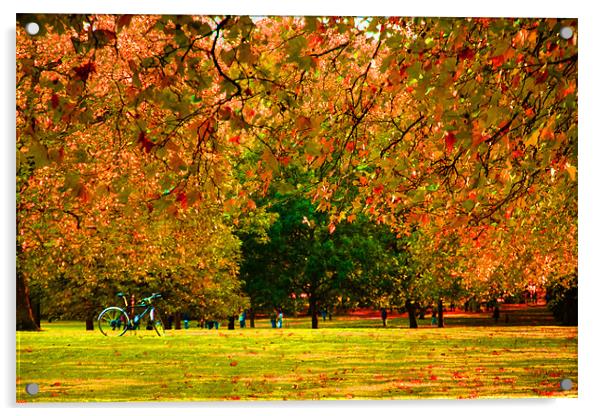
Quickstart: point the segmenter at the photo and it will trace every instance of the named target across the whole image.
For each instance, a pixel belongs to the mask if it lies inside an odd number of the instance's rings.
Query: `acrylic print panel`
[[[17,202],[17,402],[255,401],[577,397],[577,23],[576,19],[484,18],[171,16],[145,15],[18,15],[16,55]]]

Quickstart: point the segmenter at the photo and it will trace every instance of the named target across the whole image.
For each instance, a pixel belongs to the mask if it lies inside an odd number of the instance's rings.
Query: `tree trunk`
[[[175,314],[175,329],[177,330],[181,330],[181,315],[179,312]]]
[[[250,327],[253,328],[255,328],[255,314],[253,309],[250,309],[249,312]]]
[[[408,312],[409,323],[409,327],[412,328],[418,328],[416,317],[416,310],[415,306],[410,300],[406,300],[405,305]]]
[[[17,298],[16,301],[16,330],[21,331],[36,331],[41,328],[36,323],[32,309],[31,304],[28,286],[24,276],[17,268],[16,279]]]
[[[443,316],[443,303],[442,299],[439,299],[438,302],[438,327],[440,328],[444,327]]]
[[[90,318],[90,317],[86,319],[86,331],[93,331],[94,329],[94,318]]]
[[[41,328],[41,303],[39,299],[40,298],[33,300],[34,299],[29,299],[32,305],[32,309],[34,317],[34,320],[38,328]]]
[[[318,317],[317,304],[316,300],[314,296],[310,296],[310,310],[312,326],[311,325],[312,329],[318,329]]]

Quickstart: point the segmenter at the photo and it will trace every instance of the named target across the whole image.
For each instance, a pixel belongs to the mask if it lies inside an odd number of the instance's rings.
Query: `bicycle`
[[[128,305],[126,295],[120,292],[116,295],[124,300],[125,308],[114,306],[107,307],[98,315],[98,326],[102,334],[106,336],[121,336],[129,330],[136,330],[140,328],[140,323],[148,314],[149,323],[159,336],[165,336],[165,328],[160,316],[159,312],[153,304],[153,300],[161,298],[161,294],[153,294],[149,297],[143,298],[139,304]],[[137,313],[131,319],[127,311],[129,310],[132,315],[138,309],[144,309],[141,313]]]

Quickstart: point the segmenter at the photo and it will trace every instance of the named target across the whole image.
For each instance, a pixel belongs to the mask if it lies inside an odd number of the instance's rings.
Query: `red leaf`
[[[176,200],[181,204],[182,208],[186,209],[188,204],[188,202],[187,195],[183,192],[179,192],[176,197]]]
[[[524,154],[525,153],[521,150],[518,149],[513,151],[512,152],[511,154],[513,159],[516,159],[522,157]]]
[[[149,140],[145,133],[145,132],[142,131],[139,133],[138,140],[139,143],[145,151],[147,153],[149,153],[155,145],[151,140]]]
[[[332,234],[333,234],[336,229],[336,227],[334,223],[330,223],[329,226],[329,233]]]
[[[453,374],[453,378],[456,379],[466,378],[466,376],[461,374],[459,371],[455,371]]]
[[[503,64],[505,59],[504,56],[505,55],[499,55],[491,58],[491,62],[494,68],[498,68],[499,67]]]
[[[454,151],[453,150],[453,148],[455,144],[456,140],[456,138],[454,134],[450,132],[448,132],[445,137],[445,145],[448,152]]]
[[[281,164],[286,167],[291,161],[291,157],[289,156],[282,156],[278,159]]]
[[[574,93],[576,89],[576,88],[575,84],[573,84],[571,85],[562,91],[562,96],[563,98],[570,94]]]
[[[439,378],[435,375],[431,375],[430,378],[430,380],[435,381]]]
[[[59,98],[57,94],[55,92],[51,97],[51,106],[54,110],[55,109],[59,106]]]
[[[467,47],[463,48],[458,54],[458,57],[461,59],[465,59],[469,60],[473,59],[475,55],[475,51]]]
[[[237,144],[240,144],[241,137],[238,135],[236,136],[234,136],[228,139],[229,142]]]
[[[345,149],[349,152],[353,152],[354,148],[355,150],[355,146],[354,142],[351,142],[351,141],[346,144]]]
[[[81,66],[73,68],[74,71],[79,79],[80,79],[84,82],[86,82],[90,74],[95,72],[96,68],[96,66],[94,62],[90,62],[86,63],[81,65]]]
[[[549,74],[547,70],[545,70],[537,75],[536,76],[536,84],[539,84],[545,82],[548,77]]]

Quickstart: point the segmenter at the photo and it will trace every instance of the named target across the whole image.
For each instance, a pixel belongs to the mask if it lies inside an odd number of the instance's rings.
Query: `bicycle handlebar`
[[[151,303],[153,299],[163,298],[161,297],[163,296],[159,293],[154,293],[150,296],[145,298],[144,297],[141,301],[142,304]],[[127,298],[127,295],[122,292],[118,292],[116,295],[125,299]],[[126,303],[127,305],[127,300]]]

